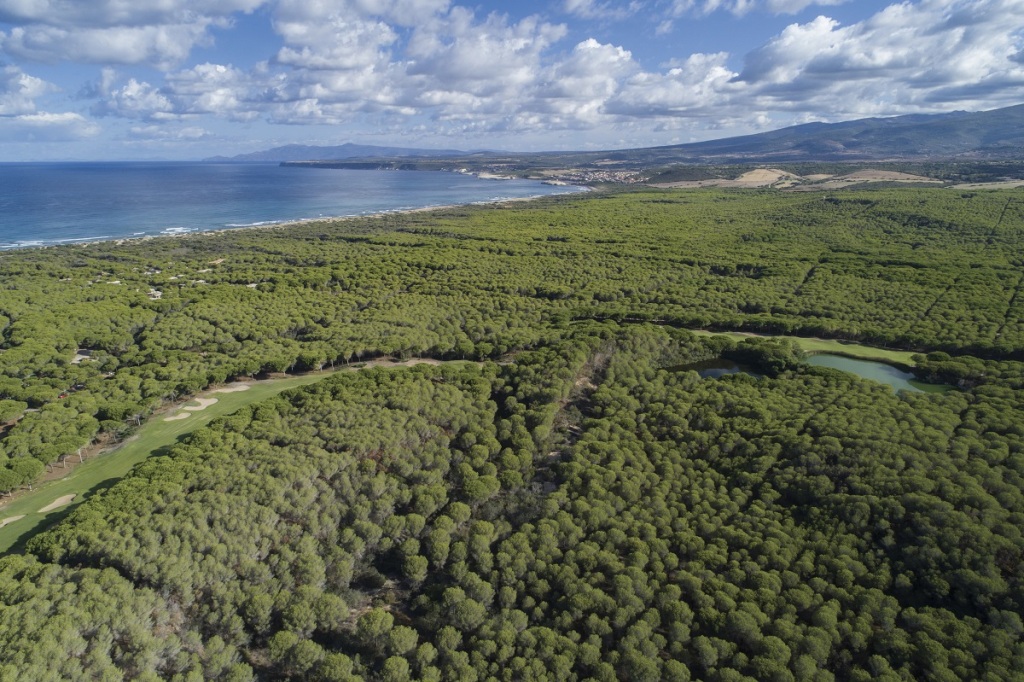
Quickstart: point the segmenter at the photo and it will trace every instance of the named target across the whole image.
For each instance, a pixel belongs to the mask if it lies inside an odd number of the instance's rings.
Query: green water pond
[[[952,390],[952,386],[941,384],[933,384],[916,379],[912,373],[904,371],[891,365],[879,362],[863,360],[827,353],[819,353],[808,357],[806,361],[809,365],[836,369],[852,373],[862,378],[871,380],[890,385],[897,391],[904,390],[913,392],[940,393]]]
[[[896,391],[905,390],[913,392],[940,393],[952,390],[952,386],[941,384],[933,384],[916,379],[912,373],[904,371],[892,365],[876,361],[865,360],[829,353],[818,353],[808,357],[806,361],[808,365],[831,368],[852,373],[862,378],[890,385]],[[673,371],[695,371],[703,378],[717,378],[731,374],[741,373],[760,377],[748,367],[729,360],[717,358],[710,360],[669,368]]]

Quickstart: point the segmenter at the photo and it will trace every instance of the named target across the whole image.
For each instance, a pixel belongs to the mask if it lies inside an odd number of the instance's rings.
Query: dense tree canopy
[[[874,679],[878,678],[1007,679],[1024,666],[1022,558],[1024,517],[1024,400],[999,377],[962,392],[908,395],[840,372],[797,365],[771,377],[702,379],[694,372],[663,369],[720,351],[682,330],[579,324],[566,340],[518,355],[515,362],[342,373],[221,419],[75,511],[66,521],[29,544],[30,556],[0,560],[6,618],[21,619],[1,637],[8,666],[48,674],[146,670],[162,678],[191,673],[302,679]],[[56,616],[24,615],[31,600],[44,600],[78,614],[65,636],[50,636]],[[69,585],[98,582],[113,596],[101,604]],[[150,629],[135,624],[132,608],[150,614]],[[44,657],[30,652],[41,637],[53,651]],[[1019,378],[1020,363],[1002,363]]]
[[[907,189],[828,193],[649,191],[547,200],[527,205],[482,207],[272,229],[4,253],[0,260],[5,275],[0,294],[0,399],[16,419],[15,405],[67,407],[28,413],[0,437],[0,464],[12,470],[11,459],[30,455],[45,464],[98,437],[120,436],[158,405],[235,376],[310,369],[381,355],[457,358],[494,357],[558,337],[573,319],[653,320],[682,327],[708,327],[837,337],[912,349],[1020,359],[1024,354],[1024,303],[1020,248],[1024,209],[1017,192]]]
[[[0,679],[74,678],[404,680],[594,680],[1013,679],[1024,666],[1024,373],[1020,286],[1022,210],[1016,193],[884,190],[827,194],[645,192],[160,240],[3,254],[0,410],[5,418],[0,491],[31,481],[45,464],[98,437],[120,437],[160,404],[241,375],[312,369],[384,355],[481,361],[334,375],[219,419],[88,501],[18,555],[0,559]],[[793,346],[773,341],[697,337],[686,326],[826,334],[919,350],[918,372],[961,389],[943,394],[895,393],[885,386],[801,363]],[[708,380],[679,366],[720,356],[742,361],[758,371]]]

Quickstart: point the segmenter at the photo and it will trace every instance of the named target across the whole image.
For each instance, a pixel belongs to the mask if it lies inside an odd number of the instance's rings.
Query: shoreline
[[[537,194],[524,197],[513,197],[462,203],[434,205],[411,208],[387,209],[359,214],[290,219],[208,228],[167,228],[178,231],[117,237],[113,236],[72,238],[55,241],[51,243],[28,243],[21,245],[0,246],[0,254],[33,249],[70,248],[76,247],[83,248],[99,244],[112,243],[119,246],[124,244],[164,238],[177,238],[202,235],[219,234],[241,230],[272,228],[283,228],[314,223],[334,223],[395,215],[411,214],[447,210],[462,207],[495,205],[514,202],[526,202],[549,197],[583,194],[595,191],[592,186],[567,184],[560,187],[575,188],[548,194]]]
[[[390,209],[354,215],[293,219],[230,227],[224,227],[171,234],[150,235],[101,240],[92,243],[102,243],[112,241],[126,241],[140,239],[151,239],[161,237],[180,237],[207,234],[218,234],[240,230],[285,227],[315,223],[334,223],[389,216],[432,212],[472,206],[488,206],[516,202],[527,202],[550,197],[585,193],[594,191],[592,187],[580,185],[574,185],[579,191],[506,198],[466,203],[459,203],[435,205],[414,208]]]

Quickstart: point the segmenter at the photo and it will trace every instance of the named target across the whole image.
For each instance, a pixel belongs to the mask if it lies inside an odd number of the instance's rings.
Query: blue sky
[[[560,0],[553,2],[422,0],[0,0],[0,161],[138,159],[192,159],[253,151],[290,143],[330,145],[348,142],[437,148],[530,150],[601,149],[673,144],[750,133],[804,122],[995,108],[1024,102],[1024,0]]]

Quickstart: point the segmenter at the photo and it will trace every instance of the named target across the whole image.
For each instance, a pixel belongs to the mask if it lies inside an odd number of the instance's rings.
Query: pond
[[[742,373],[755,377],[763,376],[754,372],[747,366],[722,358],[713,359],[680,365],[666,368],[670,371],[677,372],[696,371],[701,378],[719,378],[723,376]]]
[[[844,356],[825,353],[819,353],[808,357],[806,362],[810,365],[837,369],[855,374],[859,377],[891,385],[896,391],[903,390],[931,393],[939,393],[952,390],[952,386],[941,384],[933,384],[915,379],[913,374],[901,370],[893,366],[880,362],[856,359]]]
[[[952,386],[941,384],[934,384],[918,380],[911,374],[886,363],[857,359],[829,353],[818,353],[808,357],[806,361],[808,365],[832,368],[852,373],[860,377],[889,385],[896,391],[905,390],[915,392],[940,393],[952,390]],[[757,378],[764,376],[753,371],[750,367],[722,358],[708,360],[666,368],[675,372],[695,371],[703,378],[718,378],[728,375],[743,373]]]

